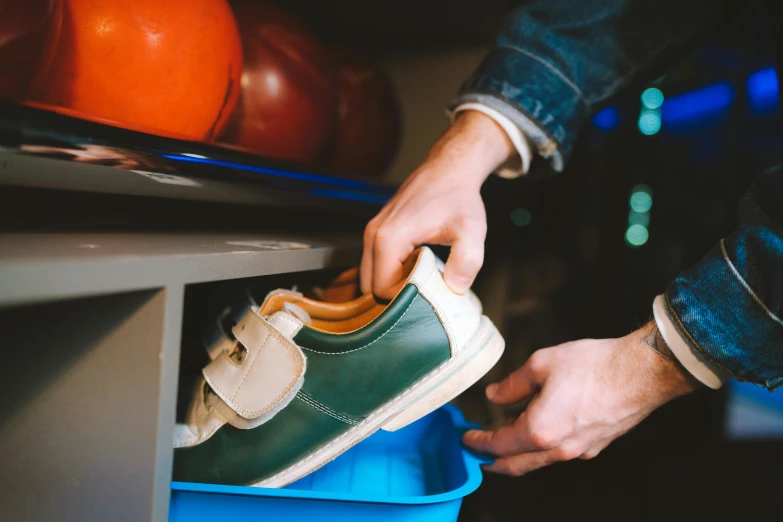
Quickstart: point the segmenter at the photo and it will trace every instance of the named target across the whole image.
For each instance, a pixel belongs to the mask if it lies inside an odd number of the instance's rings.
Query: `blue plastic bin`
[[[485,458],[468,451],[461,445],[461,433],[474,426],[467,423],[458,408],[447,405],[395,433],[378,432],[319,470],[282,489],[272,489],[179,482],[173,482],[169,518],[171,522],[267,521],[282,520],[286,522],[367,521],[456,521],[463,497],[478,489],[482,479],[481,464],[487,462]]]

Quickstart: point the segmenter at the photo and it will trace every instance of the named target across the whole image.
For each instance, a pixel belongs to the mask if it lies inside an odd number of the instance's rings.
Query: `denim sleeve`
[[[667,314],[686,342],[703,358],[737,378],[774,390],[783,386],[783,269],[783,164],[761,175],[742,199],[739,208],[739,228],[713,248],[698,264],[681,275],[669,286],[664,296]]]
[[[702,30],[726,14],[726,7],[738,3],[730,0],[538,0],[515,10],[507,20],[492,49],[472,76],[467,79],[451,106],[477,101],[501,112],[519,126],[555,171],[561,171],[570,157],[580,131],[594,110],[624,86],[681,54],[696,40]]]

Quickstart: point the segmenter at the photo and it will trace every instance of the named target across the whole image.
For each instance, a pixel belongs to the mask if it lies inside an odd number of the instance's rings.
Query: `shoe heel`
[[[484,338],[485,345],[472,357],[465,362],[459,369],[435,383],[411,402],[397,415],[392,418],[380,428],[385,431],[394,432],[418,420],[452,400],[478,381],[497,363],[504,351],[505,343],[502,337],[493,325],[489,323],[493,331],[489,339]]]

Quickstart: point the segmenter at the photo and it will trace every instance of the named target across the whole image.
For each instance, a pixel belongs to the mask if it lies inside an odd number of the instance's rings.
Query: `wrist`
[[[636,344],[653,356],[650,365],[655,376],[655,381],[659,383],[666,394],[670,395],[669,399],[692,392],[699,388],[700,384],[679,361],[667,344],[653,320],[641,328],[635,336]]]
[[[458,114],[453,124],[431,150],[426,163],[436,167],[436,171],[457,174],[461,181],[480,187],[487,178],[499,167],[505,163],[516,153],[516,149],[505,131],[491,118],[477,111],[468,110]]]

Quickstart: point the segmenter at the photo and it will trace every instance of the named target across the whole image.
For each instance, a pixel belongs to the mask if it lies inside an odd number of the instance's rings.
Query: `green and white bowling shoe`
[[[481,305],[473,294],[455,295],[443,281],[443,263],[427,248],[419,248],[410,259],[408,281],[389,304],[378,303],[370,294],[344,303],[316,301],[286,289],[270,293],[258,313],[249,313],[232,329],[237,341],[233,350],[223,351],[203,369],[203,378],[195,389],[185,424],[176,425],[173,480],[280,488],[323,466],[377,430],[395,431],[447,403],[483,376],[500,359],[505,342],[491,321],[481,314]]]

